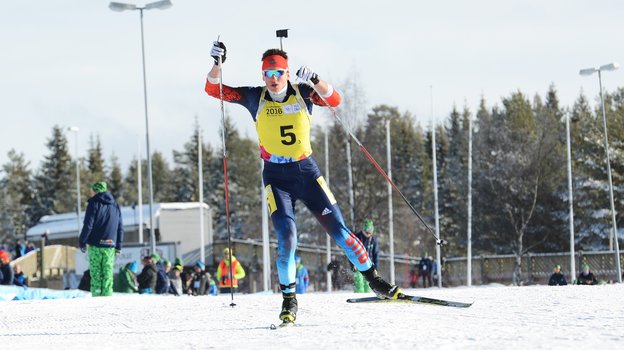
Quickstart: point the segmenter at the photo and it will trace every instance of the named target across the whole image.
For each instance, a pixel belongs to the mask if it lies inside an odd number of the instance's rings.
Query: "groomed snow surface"
[[[112,297],[0,302],[0,343],[3,349],[271,349],[564,349],[624,349],[624,284],[594,286],[566,286],[560,287],[538,286],[521,287],[491,286],[405,290],[406,293],[475,303],[470,308],[462,309],[437,306],[397,304],[351,304],[344,302],[348,298],[362,295],[348,292],[312,293],[299,296],[298,326],[271,330],[270,324],[277,324],[281,298],[280,294],[235,294],[232,308],[230,295],[191,297],[133,295],[116,295]]]

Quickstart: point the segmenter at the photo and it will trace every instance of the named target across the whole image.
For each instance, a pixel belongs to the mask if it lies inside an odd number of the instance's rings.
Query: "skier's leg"
[[[101,296],[111,296],[113,291],[113,281],[114,275],[113,275],[115,255],[115,248],[102,248],[103,257],[102,258],[102,277]]]
[[[88,249],[89,264],[90,276],[90,289],[92,296],[102,296],[102,248],[95,247],[93,246],[89,246]]]
[[[380,297],[393,299],[397,298],[400,291],[398,287],[387,282],[381,278],[370,260],[365,247],[360,241],[345,225],[339,208],[335,199],[323,177],[319,173],[314,177],[308,177],[305,186],[305,190],[302,194],[301,199],[315,216],[327,232],[343,250],[351,263],[361,272],[368,282],[372,290]]]
[[[372,265],[365,248],[356,236],[348,229],[344,223],[341,212],[334,197],[322,176],[319,176],[305,186],[306,190],[301,199],[327,232],[343,250],[351,263],[356,267],[358,271],[364,271],[370,269]]]
[[[270,184],[266,186],[267,200],[272,222],[277,232],[278,242],[278,248],[276,262],[281,292],[282,290],[283,302],[279,317],[283,321],[295,321],[298,309],[295,291],[296,272],[295,253],[297,242],[297,234],[294,216],[294,197],[289,193]]]

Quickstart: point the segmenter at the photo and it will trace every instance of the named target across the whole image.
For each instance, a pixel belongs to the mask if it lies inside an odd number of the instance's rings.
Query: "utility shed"
[[[157,242],[173,242],[178,245],[177,254],[182,255],[200,249],[203,235],[204,246],[211,246],[213,241],[211,210],[207,204],[196,202],[175,202],[171,203],[154,203],[153,208],[153,215],[154,229]],[[48,240],[46,244],[58,244],[74,246],[78,246],[79,233],[84,219],[84,210],[78,219],[75,212],[43,216],[36,225],[27,230],[26,239],[33,241],[40,241],[43,234],[47,232]],[[143,216],[140,224],[139,206],[128,206],[120,207],[122,215],[123,225],[125,234],[124,243],[140,243],[139,232],[143,234],[143,244],[150,241],[150,226],[149,205],[142,205]],[[200,231],[200,207],[203,212],[203,232]]]

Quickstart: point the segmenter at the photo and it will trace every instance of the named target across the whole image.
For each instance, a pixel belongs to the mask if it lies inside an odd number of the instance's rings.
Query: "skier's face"
[[[263,79],[267,87],[270,91],[274,93],[278,93],[285,88],[290,77],[289,69],[277,69],[275,70],[269,70],[263,71]]]

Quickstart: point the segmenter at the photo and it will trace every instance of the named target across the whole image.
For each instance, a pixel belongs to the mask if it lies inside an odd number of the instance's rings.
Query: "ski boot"
[[[283,299],[282,308],[279,316],[280,320],[284,323],[294,323],[298,309],[297,299],[295,293],[282,293]]]
[[[361,272],[368,282],[371,288],[378,298],[383,299],[397,299],[401,291],[398,286],[390,284],[380,277],[375,267],[372,267],[368,270]]]

